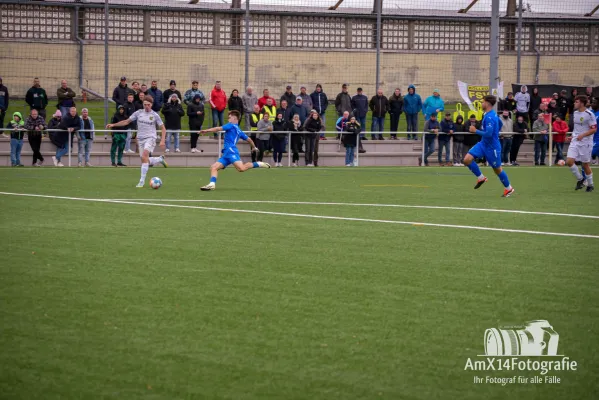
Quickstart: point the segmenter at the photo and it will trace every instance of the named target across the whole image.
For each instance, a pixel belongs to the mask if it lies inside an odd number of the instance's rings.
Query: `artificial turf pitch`
[[[570,216],[504,213],[476,210],[386,207],[382,204],[522,210],[599,216],[599,193],[574,192],[574,180],[566,167],[507,169],[517,194],[501,199],[502,187],[494,176],[479,190],[473,191],[474,177],[464,168],[333,168],[256,170],[241,174],[229,169],[221,173],[215,192],[199,192],[208,179],[208,169],[151,168],[148,177],[158,176],[165,182],[161,190],[137,189],[138,168],[42,168],[0,169],[0,192],[72,197],[68,199],[0,195],[0,230],[4,252],[0,266],[0,399],[593,399],[599,396],[599,344],[598,237],[587,238],[466,229],[478,227],[599,236],[599,219]],[[540,376],[537,371],[465,371],[466,360],[484,353],[483,335],[486,329],[538,319],[547,319],[559,334],[559,353],[579,363],[576,371],[548,372],[562,380],[559,384],[475,384],[474,377]],[[271,203],[167,202],[160,200],[251,200],[292,202],[365,203],[369,206]],[[74,199],[130,199],[137,204],[82,201]],[[271,212],[280,214],[239,213],[197,207]],[[306,215],[378,220],[372,221],[312,218]],[[426,226],[418,223],[458,225],[463,227]],[[417,222],[402,225],[380,221]],[[158,204],[172,204],[186,207],[165,207]]]

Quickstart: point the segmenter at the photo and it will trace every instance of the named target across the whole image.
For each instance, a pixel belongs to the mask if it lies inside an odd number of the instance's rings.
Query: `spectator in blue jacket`
[[[423,105],[423,112],[426,120],[428,120],[432,114],[437,114],[440,112],[444,111],[444,102],[440,96],[439,89],[433,89],[433,95],[428,97],[425,101]]]
[[[446,165],[451,167],[450,158],[450,137],[455,133],[456,129],[450,112],[446,112],[444,120],[443,120],[440,125],[441,132],[438,136],[438,161],[440,166]],[[445,149],[445,163],[443,163],[442,158],[443,149]]]
[[[291,108],[289,112],[289,118],[293,118],[294,115],[299,115],[301,123],[304,124],[305,122],[308,117],[308,112],[304,106],[303,105],[303,100],[301,96],[297,96],[295,100],[295,103]]]
[[[364,133],[366,130],[366,117],[369,110],[369,99],[364,95],[361,86],[357,90],[357,94],[353,96],[351,102],[353,113],[361,127],[361,131],[360,136],[361,140],[367,140]]]
[[[407,126],[407,132],[419,132],[418,121],[418,116],[422,108],[422,101],[420,96],[416,92],[416,87],[412,83],[408,87],[408,94],[404,98],[404,113],[406,114]],[[407,136],[408,140],[412,138],[417,141],[417,134],[415,133],[413,134],[408,134]]]
[[[326,129],[325,128],[326,118],[326,110],[328,106],[328,99],[326,95],[323,91],[321,84],[317,84],[314,92],[310,95],[312,102],[314,111],[315,109],[320,117],[322,124],[322,130]],[[326,141],[325,135],[321,133],[320,138]]]
[[[349,118],[350,114],[348,111],[345,111],[342,116],[337,119],[336,124],[336,129],[338,133],[337,138],[339,140],[341,136],[341,132],[343,132],[346,124],[349,122]]]
[[[153,99],[152,110],[158,113],[161,109],[163,105],[164,100],[163,99],[163,92],[157,88],[157,82],[158,81],[154,80],[151,83],[151,87],[148,91],[148,94],[152,96]]]

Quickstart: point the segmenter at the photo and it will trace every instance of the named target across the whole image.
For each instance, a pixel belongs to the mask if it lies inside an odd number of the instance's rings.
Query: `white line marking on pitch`
[[[405,208],[428,209],[458,210],[461,211],[473,211],[490,212],[505,213],[524,214],[539,215],[599,219],[599,216],[591,215],[533,211],[518,210],[498,209],[472,208],[464,207],[438,206],[416,205],[388,204],[345,203],[333,202],[310,202],[288,201],[254,200],[228,200],[204,199],[200,200],[196,199],[183,200],[173,199],[109,199],[117,201],[141,201],[164,202],[204,202],[208,203],[212,202],[217,203],[252,203],[271,204],[294,205],[322,205],[345,206],[370,207],[386,207]]]
[[[169,204],[128,201],[121,200],[101,199],[94,199],[71,197],[4,192],[0,192],[3,195],[43,198],[69,200],[95,202],[124,204],[156,206],[174,208],[195,209],[213,211],[221,211],[252,214],[273,215],[279,216],[309,218],[345,221],[365,222],[408,225],[452,228],[476,230],[500,232],[520,233],[550,236],[585,238],[599,239],[598,235],[579,234],[522,230],[461,225],[443,224],[419,222],[370,219],[304,214],[252,210],[230,209],[209,207]]]

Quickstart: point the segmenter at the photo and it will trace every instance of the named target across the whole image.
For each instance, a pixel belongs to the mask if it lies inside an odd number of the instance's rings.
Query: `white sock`
[[[480,174],[482,175],[478,176],[478,179],[479,181],[484,179],[485,178],[484,174]]]
[[[160,157],[149,157],[149,163],[150,165],[154,165],[159,163],[161,159]]]
[[[582,179],[582,176],[578,167],[579,166],[573,165],[570,168],[571,171],[578,181]]]
[[[149,168],[149,164],[147,163],[142,163],[141,168],[141,175],[140,182],[144,182],[145,183],[146,176]]]
[[[587,180],[587,186],[594,186],[593,183],[593,174],[588,174],[586,178]]]

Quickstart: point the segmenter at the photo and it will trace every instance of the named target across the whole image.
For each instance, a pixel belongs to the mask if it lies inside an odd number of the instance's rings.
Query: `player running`
[[[599,130],[597,130],[593,136],[592,163],[594,165],[598,163],[599,155]],[[592,110],[595,116],[597,124],[599,125],[599,98],[595,98],[591,105]]]
[[[464,157],[464,163],[477,178],[477,183],[473,189],[477,189],[489,180],[482,173],[479,167],[475,161],[475,158],[485,158],[505,187],[502,197],[510,197],[515,191],[511,186],[506,172],[502,170],[501,163],[501,146],[499,140],[499,134],[502,124],[494,109],[497,100],[495,96],[491,95],[484,96],[482,107],[485,113],[481,126],[484,130],[477,130],[475,126],[470,126],[470,133],[475,133],[482,136],[482,140],[469,150],[468,154]]]
[[[271,168],[270,164],[263,162],[249,162],[244,164],[241,160],[237,146],[238,139],[241,139],[249,143],[253,152],[257,152],[258,150],[254,143],[239,127],[240,112],[234,110],[228,113],[228,123],[221,127],[212,128],[200,131],[200,133],[207,133],[224,131],[224,145],[221,152],[222,156],[211,167],[211,174],[210,183],[200,188],[203,191],[215,190],[218,171],[225,168],[231,164],[241,173],[253,168]]]
[[[592,111],[586,108],[587,96],[580,95],[575,98],[573,118],[574,126],[572,134],[572,139],[568,149],[566,163],[578,181],[575,190],[579,190],[587,186],[586,191],[591,193],[594,189],[593,180],[593,175],[590,166],[591,157],[593,149],[593,135],[597,130],[597,121],[595,115]],[[583,177],[579,169],[575,164],[576,161],[581,161],[586,177]]]
[[[160,147],[165,148],[165,143],[166,129],[160,117],[156,112],[152,110],[153,98],[150,96],[145,96],[143,103],[143,109],[135,112],[127,119],[114,124],[108,124],[105,128],[110,129],[117,127],[123,127],[128,125],[132,122],[137,121],[137,139],[142,163],[141,166],[141,177],[139,182],[136,187],[141,188],[144,186],[147,173],[150,165],[162,164],[165,167],[169,167],[163,156],[157,157],[149,157],[154,150],[157,136],[156,129],[157,125],[161,130],[161,136]]]

